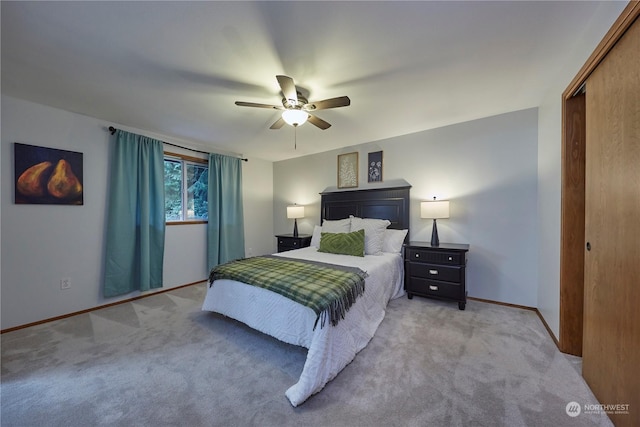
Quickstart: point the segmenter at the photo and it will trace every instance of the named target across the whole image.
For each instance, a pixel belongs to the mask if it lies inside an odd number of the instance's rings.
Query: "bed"
[[[208,288],[202,309],[224,315],[242,322],[250,327],[290,344],[302,346],[308,349],[306,360],[298,382],[285,391],[285,395],[293,406],[298,406],[312,395],[322,390],[370,341],[384,317],[387,305],[390,300],[404,295],[403,285],[404,271],[401,249],[397,250],[409,236],[401,230],[408,230],[409,222],[410,186],[391,188],[321,193],[321,224],[328,219],[327,224],[352,217],[389,220],[387,237],[393,234],[395,241],[384,249],[391,251],[363,257],[319,252],[317,247],[319,227],[314,230],[313,246],[272,255],[277,258],[304,262],[308,260],[340,266],[356,267],[367,273],[364,293],[357,298],[341,320],[334,325],[330,323],[317,324],[318,316],[312,309],[272,291],[233,280],[225,279],[215,280]]]

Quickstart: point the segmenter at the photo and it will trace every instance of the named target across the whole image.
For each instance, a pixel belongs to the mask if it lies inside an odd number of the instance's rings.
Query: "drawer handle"
[[[438,275],[438,270],[429,270],[429,274],[434,275]]]
[[[296,246],[297,246],[298,242],[293,242],[293,245]]]
[[[437,291],[438,290],[438,286],[431,285],[430,284],[429,289],[433,291]]]
[[[416,253],[415,256],[415,258],[419,258],[420,256],[420,254]]]
[[[450,255],[448,258],[449,261],[452,261],[452,257]]]

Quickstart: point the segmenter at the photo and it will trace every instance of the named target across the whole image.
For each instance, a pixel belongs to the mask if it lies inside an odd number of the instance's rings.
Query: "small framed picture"
[[[376,152],[372,152],[368,154],[368,182],[383,182],[383,151],[378,151]]]
[[[337,188],[352,188],[358,186],[358,152],[349,153],[338,155],[337,160]]]

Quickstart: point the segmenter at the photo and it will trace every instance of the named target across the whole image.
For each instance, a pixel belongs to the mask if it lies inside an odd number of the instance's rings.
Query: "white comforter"
[[[314,246],[278,254],[290,258],[314,260],[334,264],[358,267],[369,274],[365,282],[365,293],[358,298],[345,317],[335,327],[328,324],[321,328],[319,323],[314,332],[313,327],[316,317],[313,310],[268,290],[231,280],[218,280],[208,289],[202,310],[217,312],[240,321],[255,329],[272,336],[284,342],[308,348],[307,358],[298,382],[286,391],[286,395],[293,406],[297,406],[319,391],[340,372],[371,339],[384,317],[387,304],[392,299],[403,295],[403,262],[400,254],[385,253],[379,256],[368,255],[361,257],[320,253]]]

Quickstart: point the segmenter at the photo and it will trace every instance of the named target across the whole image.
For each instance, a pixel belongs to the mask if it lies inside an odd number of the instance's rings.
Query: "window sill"
[[[188,220],[184,221],[167,221],[166,224],[167,226],[180,225],[185,225],[202,224],[206,224],[209,222],[206,220]]]

